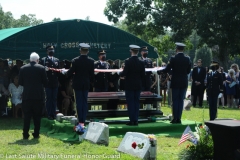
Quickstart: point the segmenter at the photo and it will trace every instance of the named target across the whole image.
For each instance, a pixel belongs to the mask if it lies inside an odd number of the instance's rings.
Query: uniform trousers
[[[211,96],[213,95],[208,95],[209,107],[210,116],[210,120],[214,120],[216,117],[217,111],[217,107],[218,95],[215,95]]]
[[[125,94],[127,105],[128,111],[130,122],[138,122],[139,110],[140,104],[139,100],[140,102],[140,95],[141,91],[139,90],[125,90]]]
[[[204,92],[204,85],[201,85],[201,84],[197,86],[194,86],[194,92],[193,97],[194,95],[193,100],[193,106],[196,106],[196,102],[198,97],[199,97],[199,106],[202,107],[203,98]]]
[[[172,94],[173,108],[172,106],[173,114],[173,118],[176,120],[181,120],[182,112],[184,103],[184,99],[186,94],[186,89],[188,88],[172,88]]]
[[[75,92],[76,102],[76,106],[78,118],[78,121],[81,123],[85,123],[86,118],[88,110],[88,90],[74,90]]]
[[[29,136],[29,131],[31,118],[33,118],[34,128],[34,136],[38,136],[39,135],[41,120],[42,110],[44,106],[44,101],[42,100],[23,100],[22,103],[22,108],[24,115],[23,133],[24,138],[28,138]]]
[[[56,87],[52,88],[45,88],[46,96],[46,106],[48,117],[50,117],[55,118],[56,116],[57,99],[58,88]]]

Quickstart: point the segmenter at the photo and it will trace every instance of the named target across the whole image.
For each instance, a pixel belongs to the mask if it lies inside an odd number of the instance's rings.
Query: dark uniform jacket
[[[99,72],[96,76],[95,74],[94,84],[94,88],[98,88],[103,89],[108,88],[109,84],[109,83],[111,80],[110,72]],[[94,68],[97,69],[110,69],[110,66],[108,62],[103,62],[102,65],[100,59],[98,62],[97,60],[94,64]]]
[[[222,74],[217,71],[215,71],[212,76],[212,72],[209,72],[207,75],[207,87],[206,85],[207,95],[210,96],[218,96],[220,92],[223,92],[223,81]]]
[[[168,73],[172,68],[171,88],[187,88],[188,86],[188,74],[190,73],[191,67],[191,62],[189,57],[184,55],[183,53],[179,53],[174,56],[171,57],[167,66],[164,70],[160,71],[158,71],[158,75],[159,74],[162,72]]]
[[[45,69],[42,65],[37,64],[34,62],[30,62],[30,63],[25,65],[22,67],[21,67],[19,75],[19,85],[22,85],[24,88],[22,98],[24,100],[44,100],[45,98],[44,85],[46,85],[48,81]]]
[[[141,90],[142,88],[142,81],[145,77],[145,67],[143,62],[139,60],[137,56],[133,56],[125,60],[125,66],[123,71],[120,76],[123,77],[125,77],[125,90]]]
[[[53,88],[58,87],[58,77],[59,73],[58,72],[49,70],[50,71],[45,72],[47,73],[48,81],[48,85],[47,83],[46,88]],[[59,60],[57,58],[53,57],[53,62],[50,58],[49,60],[49,57],[45,57],[41,59],[40,64],[49,68],[53,68],[58,69],[59,67]]]
[[[145,91],[150,91],[150,90],[152,83],[151,76],[152,72],[150,71],[149,71],[145,73],[145,76],[142,83],[143,86]],[[147,58],[143,59],[142,57],[139,57],[140,60],[143,61],[145,68],[153,68],[152,61],[151,59]]]
[[[204,67],[200,67],[200,72],[198,72],[198,67],[194,67],[196,68],[193,68],[192,75],[192,79],[194,84],[196,80],[197,81],[201,83],[201,85],[204,85],[204,81],[206,77],[206,69]]]
[[[77,57],[72,60],[72,67],[68,70],[67,75],[68,76],[72,76],[74,72],[75,73],[73,77],[73,88],[76,90],[89,90],[90,86],[90,84],[93,80],[94,74],[94,60],[93,60],[86,55],[80,55],[82,56]]]

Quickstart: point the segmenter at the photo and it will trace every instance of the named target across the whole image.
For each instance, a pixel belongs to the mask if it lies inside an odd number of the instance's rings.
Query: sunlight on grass
[[[41,134],[39,139],[33,139],[31,136],[29,140],[22,140],[22,119],[5,118],[1,118],[0,121],[0,142],[1,146],[0,155],[0,159],[44,159],[43,156],[48,155],[57,155],[59,159],[90,159],[88,155],[116,155],[120,154],[120,160],[129,160],[138,159],[138,158],[122,153],[117,152],[116,150],[121,142],[122,138],[110,137],[108,147],[99,145],[93,144],[87,141],[83,141],[82,143],[74,142],[76,143],[68,143],[55,139],[49,137],[45,134]],[[158,145],[157,148],[158,160],[174,160],[178,158],[178,153],[190,142],[186,142],[178,147],[179,138],[180,140],[181,135],[176,135],[175,137],[165,136],[157,136],[157,141]],[[193,108],[189,111],[183,111],[182,119],[190,120],[198,122],[209,121],[209,110],[205,102],[204,104],[205,108]],[[239,109],[218,109],[218,118],[239,118]],[[171,114],[171,108],[162,105],[161,109],[165,115]],[[45,157],[45,159],[57,159],[52,157]],[[68,158],[63,156],[74,156],[76,157]],[[32,158],[23,156],[32,156],[31,155],[36,157]],[[99,160],[107,158],[98,157]],[[13,157],[6,157],[11,156]]]

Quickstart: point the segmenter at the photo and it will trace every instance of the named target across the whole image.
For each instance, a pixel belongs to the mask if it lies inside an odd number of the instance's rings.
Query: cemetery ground
[[[109,138],[109,146],[103,146],[91,143],[85,140],[81,143],[77,142],[72,143],[66,142],[61,141],[47,136],[47,134],[41,134],[39,139],[34,139],[30,136],[29,140],[22,140],[22,131],[23,119],[19,118],[19,119],[10,118],[6,117],[7,118],[0,118],[0,143],[1,147],[0,152],[0,159],[116,159],[127,160],[138,159],[138,158],[125,154],[117,152],[116,150],[121,142],[122,138],[112,137]],[[178,158],[178,153],[191,142],[186,142],[178,146],[178,144],[181,134],[180,134],[173,137],[169,136],[157,136],[157,160],[173,160]],[[205,102],[205,108],[191,108],[191,111],[183,111],[182,119],[193,120],[191,121],[201,122],[209,120],[209,111]],[[240,119],[240,109],[224,109],[220,108],[218,111],[218,118],[229,118]],[[166,106],[160,107],[165,116],[171,113],[171,108]],[[30,133],[34,132],[30,129]],[[141,125],[139,123],[139,128]]]

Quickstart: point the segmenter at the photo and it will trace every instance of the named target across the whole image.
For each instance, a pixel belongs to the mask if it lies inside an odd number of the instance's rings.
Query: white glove
[[[95,76],[96,75],[100,72],[94,72]]]
[[[49,71],[49,68],[45,66],[45,71]]]
[[[223,94],[221,93],[219,93],[218,98],[221,98]]]
[[[62,68],[61,72],[64,76],[67,72],[67,70],[63,69]]]
[[[117,72],[113,72],[111,74],[113,75]]]
[[[152,73],[155,74],[157,73],[157,70],[153,70]]]

